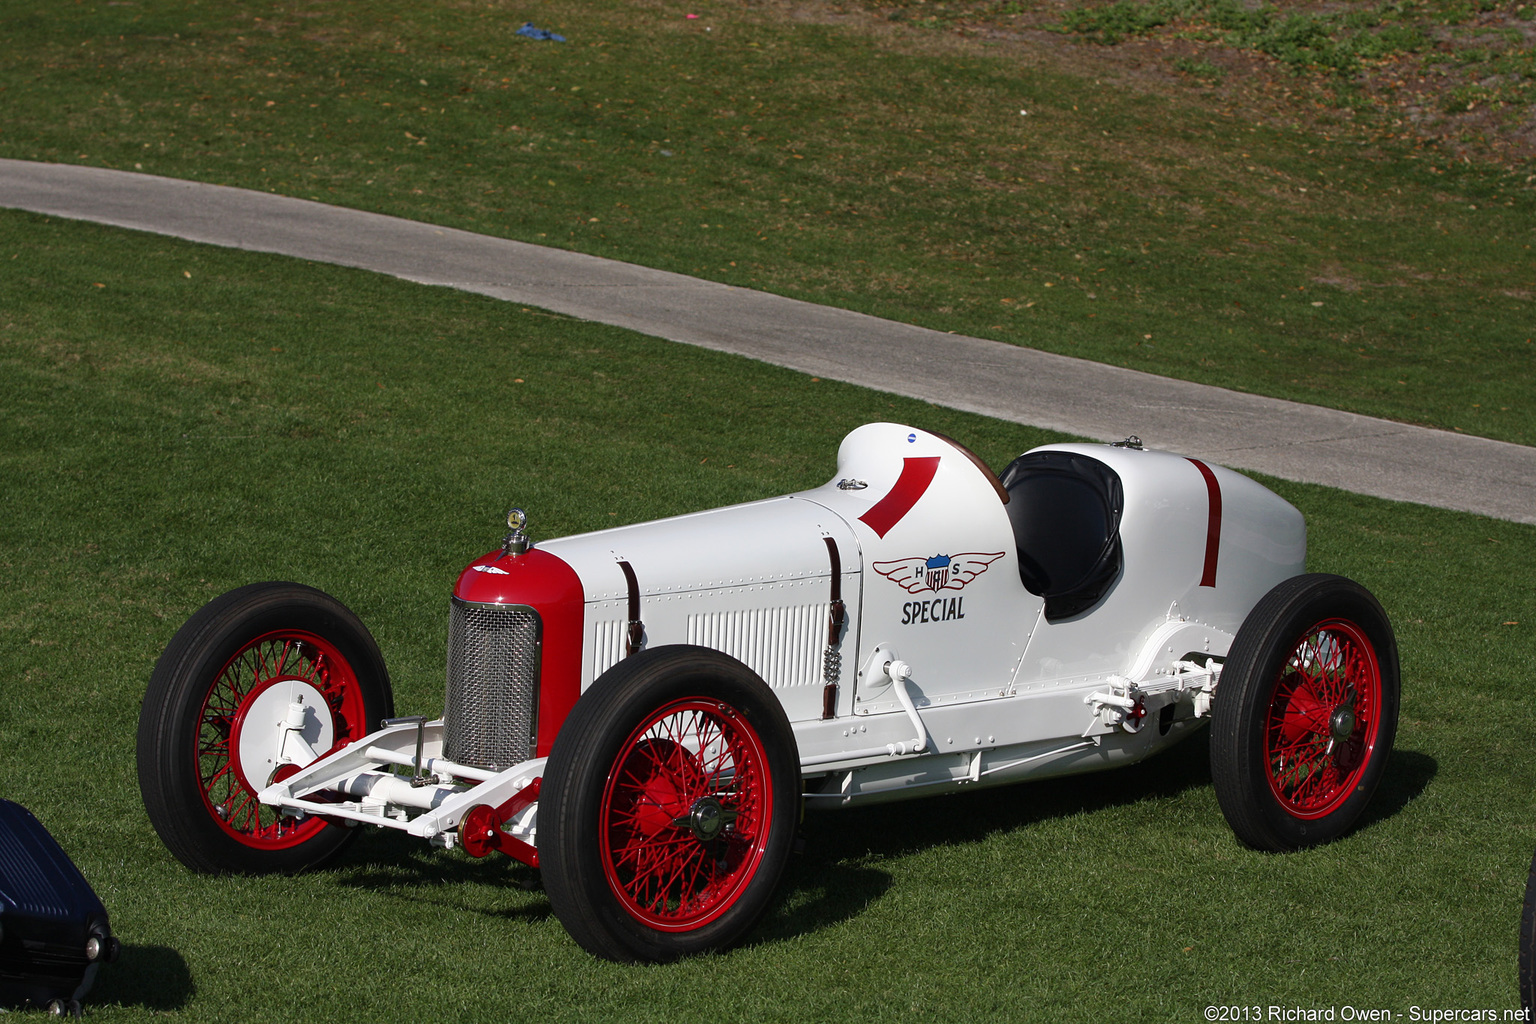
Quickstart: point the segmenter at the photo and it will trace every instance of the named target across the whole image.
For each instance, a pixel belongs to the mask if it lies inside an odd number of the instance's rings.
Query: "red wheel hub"
[[[494,808],[488,805],[480,804],[473,807],[466,813],[460,824],[460,835],[465,851],[475,858],[484,858],[497,848],[496,840],[501,830],[501,822]]]
[[[695,930],[720,916],[737,901],[758,867],[765,849],[772,790],[764,744],[753,727],[733,709],[716,701],[690,697],[665,706],[649,715],[623,743],[606,782],[602,801],[600,838],[602,863],[610,888],[633,919],[662,931]]]
[[[282,630],[258,636],[235,653],[213,679],[201,708],[196,755],[199,784],[207,810],[223,830],[245,845],[266,849],[282,849],[300,844],[326,827],[326,822],[313,818],[300,822],[258,802],[255,794],[266,781],[266,771],[249,776],[240,760],[238,740],[247,709],[265,691],[281,680],[300,680],[317,689],[324,698],[333,729],[333,749],[360,737],[365,715],[362,692],[353,668],[329,640],[306,631]]]
[[[686,748],[669,738],[647,737],[638,742],[624,760],[621,775],[626,781],[634,804],[629,830],[637,836],[649,840],[676,827],[675,822],[688,814],[694,801],[708,792],[709,783],[697,761]]]
[[[1276,680],[1265,728],[1265,751],[1268,779],[1272,792],[1287,812],[1302,820],[1320,818],[1337,809],[1354,791],[1376,742],[1382,693],[1381,674],[1374,646],[1362,630],[1352,622],[1337,619],[1320,622],[1301,636]]]

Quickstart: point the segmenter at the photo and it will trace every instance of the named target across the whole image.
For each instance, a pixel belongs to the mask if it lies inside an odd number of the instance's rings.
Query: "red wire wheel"
[[[1211,753],[1213,783],[1222,809],[1240,839],[1254,848],[1272,851],[1292,850],[1328,842],[1345,833],[1359,817],[1385,770],[1395,733],[1400,685],[1395,639],[1385,612],[1366,588],[1343,577],[1315,573],[1286,580],[1267,594],[1243,622],[1222,671],[1213,711]]]
[[[1289,814],[1301,819],[1319,819],[1337,809],[1354,791],[1373,750],[1378,730],[1381,698],[1381,674],[1373,645],[1361,629],[1352,622],[1332,620],[1314,626],[1298,643],[1276,683],[1266,728],[1266,753],[1271,791]]]
[[[621,962],[662,962],[705,950],[725,948],[740,940],[766,910],[793,845],[799,806],[798,760],[789,723],[776,697],[748,667],[716,651],[680,646],[650,649],[622,662],[584,693],[557,735],[545,771],[539,811],[539,849],[545,887],[555,913],[575,939],[591,953]]]
[[[685,931],[705,925],[727,911],[743,893],[763,857],[767,835],[765,807],[772,805],[772,780],[768,777],[764,744],[751,725],[724,704],[692,698],[663,707],[638,725],[620,752],[604,791],[600,817],[606,825],[600,840],[604,871],[614,894],[633,918],[661,931]]]
[[[240,649],[214,678],[200,712],[197,742],[198,772],[205,807],[231,837],[256,849],[284,849],[302,844],[328,826],[316,817],[300,822],[258,802],[256,795],[280,775],[287,778],[306,763],[279,763],[275,719],[283,717],[292,698],[308,698],[304,738],[319,755],[362,737],[366,713],[356,672],[331,641],[304,630],[280,630],[256,638]]]
[[[141,793],[151,822],[171,853],[194,870],[211,873],[295,872],[316,866],[335,855],[356,832],[313,818],[300,821],[259,803],[255,795],[272,782],[293,774],[301,764],[362,737],[371,725],[394,713],[388,674],[378,648],[362,623],[341,603],[319,591],[291,583],[263,583],[240,588],[209,602],[176,633],[155,667],[140,716],[137,753]],[[303,708],[303,723],[284,752],[282,724],[295,702]]]

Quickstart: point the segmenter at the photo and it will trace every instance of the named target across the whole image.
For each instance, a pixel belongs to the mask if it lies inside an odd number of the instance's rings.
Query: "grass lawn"
[[[694,8],[610,0],[353,4],[276,0],[229,5],[193,0],[62,4],[15,0],[0,11],[0,156],[101,165],[270,190],[579,250],[1138,369],[1524,443],[1536,442],[1532,363],[1536,358],[1536,209],[1529,162],[1475,163],[1379,127],[1321,100],[1367,72],[1381,78],[1407,53],[1458,84],[1444,95],[1516,116],[1531,61],[1525,6],[1487,29],[1489,2],[1361,3],[1294,25],[1213,0],[1118,3],[1072,20],[1047,1],[757,4],[710,0]],[[1211,41],[1231,38],[1255,73],[1220,72],[1239,82],[1284,71],[1265,108],[1210,86]],[[536,42],[515,33],[526,20],[567,35],[567,43]],[[1439,65],[1420,54],[1439,33],[1458,42]],[[1145,67],[1116,58],[1128,36],[1148,54]]]
[[[402,715],[441,709],[447,593],[460,566],[498,541],[509,502],[529,508],[536,539],[756,498],[824,482],[843,433],[872,418],[906,422],[959,437],[995,466],[1052,435],[490,300],[350,271],[0,211],[0,793],[34,809],[100,890],[127,949],[89,1001],[98,1019],[262,1020],[1200,1020],[1208,1004],[1437,1009],[1516,1006],[1515,930],[1536,824],[1529,679],[1536,533],[1528,527],[1268,480],[1309,517],[1312,568],[1360,578],[1392,613],[1403,655],[1403,718],[1390,774],[1363,827],[1331,847],[1275,858],[1237,845],[1215,805],[1201,738],[1130,771],[807,818],[807,842],[770,917],[741,950],[661,968],[622,968],[584,956],[552,917],[531,871],[367,833],[334,868],[297,879],[204,879],[173,862],[147,825],[133,772],[133,736],[143,689],[158,653],[185,618],[215,594],[257,579],[297,579],[334,593],[370,624],[389,662]],[[1234,11],[1216,0],[1116,3],[1050,33],[1048,2],[873,3],[401,3],[13,0],[0,14],[0,156],[100,165],[264,189],[550,244],[1139,369],[1525,443],[1536,443],[1532,166],[1464,159],[1316,101],[1356,89],[1344,71],[1301,70],[1285,117],[1211,84],[1242,79],[1203,34]],[[1333,42],[1386,31],[1459,34],[1457,101],[1523,103],[1529,40],[1499,49],[1471,35],[1490,3],[1398,2],[1368,25],[1361,0],[1340,0],[1323,19]],[[1125,57],[1186,61],[1173,84]],[[525,20],[567,35],[563,45],[516,36]],[[1255,20],[1244,45],[1258,53],[1278,39]],[[1360,75],[1392,70],[1378,53]]]
[[[256,579],[298,579],[337,594],[373,628],[391,668],[401,714],[441,709],[447,594],[459,567],[500,540],[500,515],[513,499],[530,509],[534,536],[546,537],[780,493],[828,479],[839,437],[862,421],[889,417],[965,440],[995,467],[1048,434],[489,300],[332,267],[0,212],[0,644],[0,792],[33,808],[102,893],[127,950],[102,976],[90,1002],[95,1019],[547,1021],[1198,1020],[1209,1003],[1389,1009],[1516,1006],[1515,927],[1536,825],[1536,771],[1528,693],[1536,532],[1529,527],[1270,481],[1309,516],[1312,568],[1356,576],[1391,612],[1402,648],[1404,689],[1398,749],[1365,825],[1338,843],[1299,855],[1265,856],[1240,847],[1217,811],[1200,738],[1133,770],[808,818],[806,844],[769,919],[740,950],[661,968],[625,968],[587,958],[566,936],[528,872],[500,858],[479,862],[370,832],[335,867],[300,878],[202,878],[185,871],[162,849],[140,807],[131,749],[142,690],[159,651],[185,618],[212,595]]]

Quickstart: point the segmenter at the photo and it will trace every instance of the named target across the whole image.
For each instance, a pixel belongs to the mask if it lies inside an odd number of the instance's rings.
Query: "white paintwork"
[[[458,823],[477,804],[499,807],[542,775],[544,758],[530,760],[490,776],[472,787],[454,783],[453,777],[474,778],[487,774],[443,759],[443,722],[438,720],[425,723],[422,735],[423,765],[436,765],[434,784],[418,787],[383,770],[389,764],[413,765],[418,741],[415,723],[386,727],[314,763],[284,781],[267,787],[258,794],[259,801],[301,818],[312,813],[398,829],[443,846],[455,845]],[[509,834],[531,844],[536,841],[536,802],[502,826]],[[322,804],[310,803],[306,798],[325,793],[330,799]],[[337,793],[353,799],[334,802]],[[413,792],[401,799],[402,787]]]
[[[587,599],[582,664],[582,689],[623,657],[628,588],[618,562],[629,561],[639,584],[645,645],[692,644],[719,649],[748,665],[773,688],[792,719],[819,717],[822,706],[822,662],[831,600],[831,565],[824,538],[836,540],[842,564],[842,597],[849,609],[857,608],[860,590],[858,547],[853,533],[840,516],[799,496],[789,496],[539,543],[541,548],[568,562],[581,578]],[[852,616],[841,646],[846,651],[857,647],[857,616]]]
[[[1161,654],[1164,664],[1193,652],[1224,655],[1248,610],[1275,584],[1304,570],[1305,528],[1300,513],[1273,493],[1241,475],[1212,466],[1221,488],[1223,515],[1215,588],[1199,586],[1206,550],[1208,495],[1202,475],[1188,459],[1162,452],[1083,444],[1064,444],[1035,449],[1076,452],[1105,462],[1121,479],[1125,500],[1120,532],[1124,553],[1124,573],[1097,607],[1068,621],[1038,623],[1015,682],[1020,690],[1048,688],[1073,678],[1102,678],[1110,672],[1139,677],[1151,668],[1144,659],[1150,638],[1169,621],[1186,621],[1209,629],[1191,631],[1183,642],[1200,644]]]
[[[239,728],[238,745],[239,762],[253,785],[261,785],[283,764],[309,764],[334,743],[334,723],[330,708],[321,692],[307,681],[296,677],[276,681],[257,695],[244,709]]]
[[[853,430],[840,446],[836,476],[824,486],[801,494],[842,517],[857,536],[863,571],[863,603],[860,612],[860,644],[882,645],[912,667],[908,688],[918,706],[992,699],[1004,696],[1043,602],[1020,585],[1015,547],[1006,511],[988,478],[948,441],[927,432],[896,424],[876,423]],[[861,520],[894,488],[907,459],[939,458],[938,469],[926,491],[906,515],[882,536]],[[970,556],[981,571],[958,589],[912,591],[877,567],[900,574],[899,566],[936,556]],[[901,704],[881,666],[859,657],[854,712],[859,715],[901,711]],[[919,606],[944,601],[939,621],[925,621]],[[836,485],[847,478],[867,482],[864,490],[842,490]]]
[[[1118,473],[1126,499],[1119,531],[1124,553],[1122,572],[1096,606],[1073,618],[1049,623],[1042,599],[1023,588],[1010,521],[988,475],[946,439],[902,425],[871,423],[850,433],[839,449],[836,475],[823,486],[779,498],[540,543],[579,574],[586,598],[581,681],[583,689],[623,657],[628,592],[619,561],[630,562],[639,583],[645,646],[692,644],[720,649],[744,662],[769,684],[791,720],[811,806],[833,806],[1107,768],[1141,759],[1190,733],[1210,708],[1223,658],[1248,611],[1274,584],[1304,571],[1305,531],[1300,512],[1250,479],[1213,465],[1222,503],[1215,586],[1202,586],[1210,514],[1207,485],[1195,463],[1170,453],[1084,444],[1045,446],[1098,459]],[[500,805],[543,773],[540,759],[491,775],[442,762],[441,722],[427,724],[423,768],[440,773],[440,783],[405,794],[378,769],[414,763],[415,726],[388,728],[262,792],[261,800],[301,814],[314,809],[303,798],[323,790],[346,790],[354,800],[325,806],[325,813],[388,825],[451,846],[461,816],[476,804]],[[831,591],[826,537],[837,542],[848,623],[836,646],[842,665],[834,717],[822,719],[823,665]],[[931,482],[906,513],[881,532],[863,521],[897,485],[908,459],[938,459]],[[508,824],[512,835],[536,841],[536,803]],[[472,787],[448,783],[455,776],[480,780]],[[950,574],[927,572],[948,557]]]

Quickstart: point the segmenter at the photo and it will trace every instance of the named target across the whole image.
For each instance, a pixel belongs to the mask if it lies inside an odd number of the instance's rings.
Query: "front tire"
[[[1341,576],[1310,574],[1287,579],[1264,596],[1240,627],[1222,672],[1213,711],[1210,753],[1214,788],[1224,814],[1240,841],[1256,849],[1274,852],[1296,850],[1332,841],[1345,833],[1359,817],[1379,783],[1392,749],[1399,707],[1399,668],[1395,637],[1383,608],[1364,587]]]
[[[651,649],[621,662],[583,694],[557,736],[546,766],[539,810],[539,850],[545,888],[554,912],[575,940],[591,953],[618,962],[664,962],[737,943],[765,912],[792,849],[800,795],[799,764],[792,732],[780,702],[750,668],[718,651],[682,646]]]
[[[312,817],[300,822],[256,801],[256,794],[276,777],[285,777],[311,760],[293,738],[285,749],[279,723],[295,703],[302,708],[304,727],[297,733],[318,757],[360,738],[394,710],[386,664],[370,634],[353,613],[324,592],[293,583],[257,583],[226,593],[203,607],[177,632],[155,666],[141,712],[137,741],[137,764],[142,797],[152,824],[171,853],[193,870],[205,873],[292,873],[312,868],[335,856],[356,832]]]

